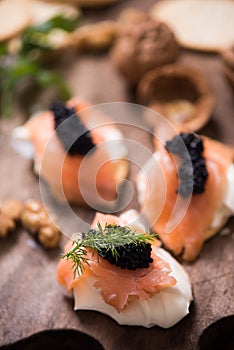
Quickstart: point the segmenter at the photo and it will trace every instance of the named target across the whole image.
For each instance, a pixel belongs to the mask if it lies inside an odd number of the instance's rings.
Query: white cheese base
[[[119,312],[112,306],[106,303],[103,299],[98,289],[93,286],[95,279],[93,278],[86,278],[85,283],[81,286],[74,288],[75,310],[95,310],[110,316],[120,324],[125,325],[132,325],[143,326],[148,328],[157,325],[164,328],[168,328],[174,325],[189,313],[189,306],[192,299],[192,292],[189,278],[184,268],[167,252],[161,248],[155,248],[155,253],[164,260],[169,263],[172,270],[171,274],[177,281],[176,285],[171,287],[166,288],[148,300],[144,300],[134,297],[129,303],[123,311]]]
[[[224,200],[224,204],[233,214],[234,212],[234,164],[230,164],[227,170],[227,188]]]

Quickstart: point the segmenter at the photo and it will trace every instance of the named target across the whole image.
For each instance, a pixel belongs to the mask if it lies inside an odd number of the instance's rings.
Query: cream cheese
[[[174,325],[189,313],[189,306],[192,299],[192,294],[190,281],[185,269],[167,252],[161,248],[155,248],[154,252],[165,261],[169,263],[172,270],[173,271],[169,274],[174,277],[177,282],[175,286],[166,288],[157,294],[147,300],[143,300],[135,297],[131,300],[124,310],[119,312],[112,306],[106,303],[102,297],[98,289],[92,286],[96,280],[92,277],[87,277],[82,285],[78,287],[74,287],[75,310],[94,310],[105,314],[116,320],[119,324],[128,325],[134,325],[143,326],[148,328],[157,325],[164,328],[168,328]]]
[[[226,174],[227,182],[227,187],[224,199],[224,204],[233,214],[234,212],[234,164],[230,164],[227,170],[227,176]]]

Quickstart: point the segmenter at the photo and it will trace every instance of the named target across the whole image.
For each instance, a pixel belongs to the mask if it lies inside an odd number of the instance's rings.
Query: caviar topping
[[[165,147],[170,153],[177,154],[182,157],[182,163],[178,171],[179,183],[178,193],[183,197],[187,197],[192,194],[197,194],[205,192],[205,185],[208,177],[208,173],[205,160],[202,154],[204,150],[203,141],[202,139],[193,133],[181,133],[173,138],[171,141],[167,141]]]
[[[67,108],[64,104],[60,103],[54,103],[50,109],[53,112],[55,124],[55,129],[57,134],[63,145],[65,151],[69,153],[71,156],[78,155],[85,155],[95,147],[90,132],[81,121],[77,113],[74,108]],[[63,123],[66,119],[66,123]],[[60,126],[62,124],[64,125]]]
[[[151,244],[147,242],[143,242],[139,241],[140,242],[129,243],[120,245],[115,247],[115,252],[108,248],[109,247],[101,248],[98,252],[98,254],[111,263],[122,269],[136,270],[138,268],[148,268],[153,261],[151,257],[151,250],[152,252]],[[124,233],[128,233],[132,231],[128,228],[119,226],[106,226],[112,230],[113,228]]]
[[[151,251],[152,249],[150,243],[140,243],[136,245],[131,243],[123,246],[117,247],[116,248],[118,255],[117,259],[112,255],[111,251],[105,250],[107,249],[102,249],[99,254],[105,259],[111,263],[122,269],[135,270],[138,268],[148,268],[153,261],[151,257]]]
[[[154,240],[155,236],[154,234],[138,234],[130,228],[126,226],[111,225],[107,225],[107,223],[103,229],[99,223],[98,228],[89,230],[87,233],[81,235],[77,240],[73,242],[74,247],[68,253],[63,255],[63,258],[70,259],[73,263],[74,274],[80,275],[83,271],[85,262],[88,265],[87,248],[91,249],[95,253],[107,260],[111,263],[122,269],[136,270],[138,268],[148,268],[153,261],[151,257],[151,245],[149,242]]]

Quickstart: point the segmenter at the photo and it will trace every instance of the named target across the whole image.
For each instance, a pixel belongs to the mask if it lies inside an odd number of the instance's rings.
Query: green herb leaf
[[[14,94],[15,88],[19,83],[28,79],[32,80],[38,84],[42,88],[55,87],[57,88],[61,98],[65,101],[71,97],[71,93],[62,79],[57,73],[43,69],[39,63],[21,57],[17,57],[10,65],[0,69],[1,77],[1,83],[3,87],[2,91],[1,106],[1,111],[3,116],[8,117],[10,116],[14,99]]]
[[[78,18],[67,18],[62,15],[56,15],[44,23],[29,27],[22,32],[21,36],[22,40],[22,44],[20,54],[26,55],[33,51],[37,50],[42,51],[47,51],[53,49],[50,44],[49,40],[49,36],[53,30],[58,29],[68,32],[72,32],[78,27],[79,23]]]
[[[58,15],[53,17],[46,23],[52,28],[50,29],[57,28],[58,28],[68,32],[71,32],[75,30],[78,26],[80,22],[78,18],[77,17],[73,18],[69,18],[65,17],[62,15]]]
[[[67,100],[71,97],[71,93],[70,91],[60,76],[60,75],[55,72],[52,72],[47,70],[43,70],[41,69],[39,73],[36,78],[37,78],[37,82],[39,83],[41,87],[46,88],[50,87],[55,86],[59,92],[60,95],[62,100],[66,101]]]
[[[1,60],[0,65],[1,100],[1,113],[5,116],[9,116],[11,115],[14,98],[15,89],[22,80],[31,79],[38,84],[41,88],[56,87],[62,100],[66,100],[70,98],[71,94],[65,83],[58,73],[44,69],[38,61],[40,54],[46,51],[53,50],[50,43],[50,34],[55,34],[51,31],[58,29],[68,32],[72,32],[79,24],[79,19],[76,17],[68,18],[61,14],[53,17],[47,21],[41,24],[29,27],[21,33],[21,44],[16,54],[10,55],[8,51],[8,42],[0,43],[0,56]]]
[[[127,244],[132,244],[136,245],[140,243],[146,243],[154,240],[156,236],[155,234],[143,233],[145,234],[139,234],[134,231],[130,228],[126,226],[122,226],[110,225],[106,224],[104,229],[99,222],[97,225],[98,229],[96,230],[91,229],[86,233],[73,242],[73,248],[67,253],[61,256],[73,262],[74,277],[77,275],[81,275],[84,269],[84,263],[88,264],[87,253],[86,248],[90,248],[95,253],[102,255],[101,251],[104,249],[110,250],[113,256],[114,257],[118,258],[118,252],[115,247],[123,246]]]
[[[4,42],[0,43],[0,56],[3,56],[7,54],[8,52],[7,46],[7,42]]]
[[[40,33],[48,34],[51,30],[55,29],[61,29],[65,31],[70,32],[74,31],[78,26],[79,25],[79,21],[78,17],[70,18],[65,17],[61,14],[50,18],[49,20],[40,24],[33,26],[28,27],[23,33],[24,36],[24,34]]]

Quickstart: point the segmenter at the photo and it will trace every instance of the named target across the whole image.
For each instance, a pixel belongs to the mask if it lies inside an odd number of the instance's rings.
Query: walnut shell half
[[[138,102],[142,104],[150,107],[155,110],[171,122],[180,129],[195,131],[201,128],[210,118],[214,105],[214,100],[208,83],[204,75],[198,71],[187,66],[177,64],[179,65],[169,65],[155,69],[147,73],[140,81],[137,93]]]

